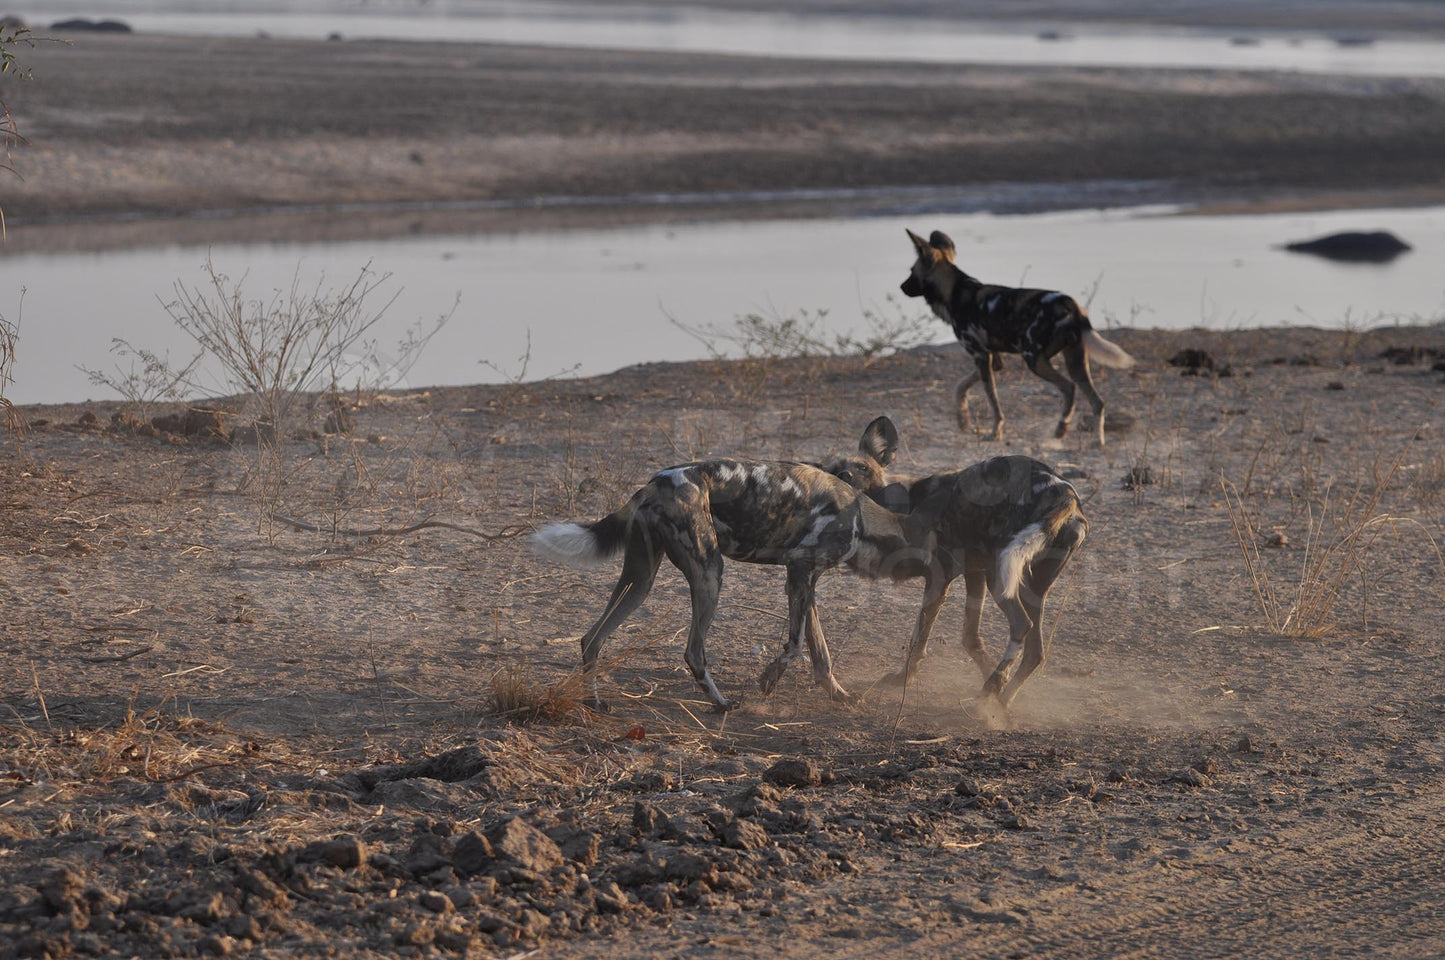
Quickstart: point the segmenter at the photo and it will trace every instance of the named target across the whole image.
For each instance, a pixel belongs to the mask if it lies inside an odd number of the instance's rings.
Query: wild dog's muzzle
[[[909,297],[918,297],[923,295],[922,285],[916,276],[910,274],[908,278],[901,284],[900,288],[902,293]]]

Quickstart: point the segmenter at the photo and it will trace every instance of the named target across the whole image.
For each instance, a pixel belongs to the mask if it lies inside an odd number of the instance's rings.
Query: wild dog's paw
[[[779,682],[786,669],[786,663],[781,660],[775,660],[767,666],[759,677],[758,682],[760,690],[764,695],[771,695]]]
[[[879,685],[890,687],[904,687],[909,681],[910,677],[906,669],[885,674],[879,681]]]
[[[988,730],[1006,730],[1012,727],[1010,715],[994,696],[983,696],[978,698],[964,700],[963,705],[964,713],[975,723]]]
[[[722,702],[714,703],[710,708],[708,712],[715,714],[726,714],[742,706],[742,699],[724,699]]]

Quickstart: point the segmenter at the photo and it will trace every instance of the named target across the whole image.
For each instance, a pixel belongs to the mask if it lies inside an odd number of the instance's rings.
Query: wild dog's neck
[[[950,303],[958,290],[969,292],[983,285],[952,263],[942,262],[933,270],[930,277],[932,290],[942,304]]]
[[[982,286],[982,282],[976,278],[972,277],[954,264],[949,264],[953,276],[952,283],[955,288],[960,287],[971,290]]]

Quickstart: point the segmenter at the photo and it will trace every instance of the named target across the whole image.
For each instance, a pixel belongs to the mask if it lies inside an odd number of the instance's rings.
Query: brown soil
[[[1141,366],[1099,376],[1119,426],[1103,451],[1078,435],[1044,442],[1058,399],[1012,362],[1001,376],[1011,438],[1000,444],[958,435],[945,408],[962,361],[954,346],[888,358],[651,365],[588,380],[437,390],[355,404],[356,434],[292,441],[283,483],[246,448],[151,430],[118,406],[26,408],[32,431],[0,456],[0,956],[359,956],[768,957],[1343,955],[1434,956],[1445,937],[1445,697],[1440,686],[1445,474],[1439,428],[1438,328],[1347,334],[1310,331],[1115,333]],[[602,516],[657,468],[707,454],[811,458],[852,446],[866,421],[882,412],[900,424],[906,470],[945,470],[999,451],[1032,453],[1076,473],[1092,526],[1089,541],[1052,597],[1052,659],[1001,721],[972,701],[980,680],[957,650],[962,601],[945,605],[933,658],[906,697],[871,685],[899,662],[919,590],[828,576],[820,600],[842,682],[865,695],[852,707],[829,703],[797,668],[769,699],[752,682],[781,636],[781,572],[732,563],[710,649],[724,689],[747,698],[730,716],[709,715],[680,662],[687,595],[670,567],[641,613],[614,638],[604,690],[617,711],[601,717],[576,708],[576,638],[599,612],[617,570],[563,570],[533,556],[517,533],[556,519]],[[1346,562],[1327,629],[1313,639],[1268,632],[1220,489],[1221,476],[1237,487],[1273,584],[1297,583],[1306,554]],[[1339,544],[1351,495],[1380,489],[1362,540]],[[328,529],[398,528],[426,517],[458,525],[363,537],[307,532],[269,513]],[[1215,369],[1193,377],[1166,361],[1188,346],[1208,353]],[[983,626],[997,651],[1002,624],[995,610]],[[502,717],[498,697],[526,709]]]
[[[1189,201],[1331,205],[1440,201],[1439,144],[1445,140],[1445,81],[1189,71],[992,67],[802,61],[430,43],[326,42],[87,35],[21,52],[33,80],[0,79],[0,92],[28,141],[11,158],[24,179],[6,178],[2,199],[13,252],[55,247],[367,236],[683,216],[831,214],[881,201],[833,196],[761,208],[726,198],[684,205],[629,200],[641,195],[922,187],[987,189],[1002,182],[1064,185],[1036,202],[1045,205]],[[294,211],[284,219],[213,215],[275,209]]]

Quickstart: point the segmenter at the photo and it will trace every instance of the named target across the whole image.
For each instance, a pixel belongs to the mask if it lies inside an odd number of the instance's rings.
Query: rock
[[[763,848],[771,844],[771,838],[765,829],[754,821],[735,819],[726,824],[722,830],[722,841],[726,847],[743,850],[754,850]]]
[[[1208,776],[1193,768],[1186,768],[1170,778],[1175,781],[1196,788],[1204,788],[1212,785],[1212,781]]]
[[[1310,240],[1286,243],[1284,249],[1291,252],[1306,253],[1341,262],[1386,263],[1411,250],[1411,246],[1387,231],[1358,232],[1348,231],[1328,235]]]
[[[403,871],[417,877],[425,877],[439,870],[452,868],[452,862],[443,850],[444,845],[441,839],[432,834],[422,834],[416,838],[402,860],[401,867]]]
[[[648,890],[642,897],[642,902],[655,911],[661,913],[667,912],[673,907],[674,903],[671,892],[666,885],[658,885]]]
[[[582,867],[590,867],[598,861],[600,845],[598,836],[593,832],[574,825],[561,825],[549,828],[544,831],[558,846],[564,857]]]
[[[654,837],[663,834],[669,827],[668,816],[655,805],[642,801],[635,801],[633,808],[632,824],[634,829],[644,836]]]
[[[228,435],[221,414],[214,410],[199,408],[191,408],[179,413],[163,415],[152,418],[151,425],[155,430],[163,434],[167,433],[185,437],[215,438],[226,441]]]
[[[465,874],[477,873],[483,870],[493,861],[495,854],[490,841],[484,836],[473,831],[462,835],[455,843],[451,855],[451,862],[456,869]]]
[[[310,845],[303,853],[304,858],[327,863],[342,869],[355,869],[365,862],[367,857],[367,847],[357,836],[343,835],[328,841],[323,841]]]
[[[597,886],[594,893],[595,901],[600,912],[609,913],[622,913],[629,907],[627,896],[615,882],[605,882]]]
[[[486,835],[496,855],[507,859],[524,869],[544,873],[562,864],[564,860],[561,850],[553,840],[540,830],[520,819],[513,818],[488,831]]]
[[[682,844],[701,844],[713,842],[714,832],[705,819],[696,815],[683,814],[669,817],[663,835],[665,839]]]
[[[454,912],[455,906],[450,898],[444,893],[433,890],[429,890],[422,893],[418,898],[418,902],[421,907],[434,913],[444,915]]]
[[[786,787],[811,787],[820,785],[823,777],[815,764],[806,759],[783,759],[775,763],[764,772],[763,778],[773,784]]]
[[[229,936],[222,934],[210,934],[203,937],[197,944],[201,952],[213,956],[228,956],[235,950],[235,941]]]
[[[969,798],[978,797],[984,795],[984,788],[975,780],[971,778],[965,777],[958,782],[955,787],[955,793],[959,796]]]
[[[684,884],[696,882],[708,887],[715,885],[718,879],[718,872],[714,863],[707,857],[692,853],[680,853],[668,858],[664,870],[664,876],[668,880]]]

